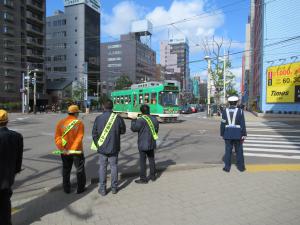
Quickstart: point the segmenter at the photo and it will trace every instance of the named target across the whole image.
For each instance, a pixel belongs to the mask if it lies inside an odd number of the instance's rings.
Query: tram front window
[[[178,104],[178,93],[168,92],[161,92],[160,95],[160,104],[163,106],[177,106]]]

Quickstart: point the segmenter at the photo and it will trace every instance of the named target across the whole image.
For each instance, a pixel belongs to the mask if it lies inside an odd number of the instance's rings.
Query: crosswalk
[[[281,159],[300,160],[300,127],[294,126],[281,122],[267,122],[269,123],[261,122],[253,122],[251,123],[247,123],[247,128],[248,136],[244,144],[244,153],[245,157],[251,157],[268,158]]]

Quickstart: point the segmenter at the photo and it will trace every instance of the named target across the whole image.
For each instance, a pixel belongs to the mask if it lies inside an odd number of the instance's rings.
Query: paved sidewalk
[[[300,217],[300,172],[251,172],[239,173],[234,167],[229,174],[223,172],[220,167],[215,168],[206,168],[181,171],[164,172],[156,182],[145,185],[134,184],[134,178],[129,178],[121,183],[121,189],[117,195],[108,194],[105,198],[98,195],[96,185],[90,185],[84,194],[78,195],[74,193],[67,195],[59,191],[49,192],[24,203],[18,202],[13,203],[16,208],[13,217],[14,225],[38,224],[65,225],[88,224],[93,225],[146,225],[151,224],[166,225],[170,224],[179,225],[218,225],[222,224],[229,225],[275,225],[279,224],[292,225],[299,225]]]

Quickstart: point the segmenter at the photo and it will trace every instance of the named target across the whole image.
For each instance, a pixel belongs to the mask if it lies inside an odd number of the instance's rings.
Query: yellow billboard
[[[278,66],[272,66],[267,69],[267,103],[293,103],[300,102],[300,62],[296,62],[294,63],[286,64]]]

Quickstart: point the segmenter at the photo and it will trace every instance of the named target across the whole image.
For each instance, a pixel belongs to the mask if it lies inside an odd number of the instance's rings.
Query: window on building
[[[77,41],[75,41],[75,44],[77,44]]]
[[[75,29],[75,32],[77,32],[77,29]]]
[[[108,55],[118,55],[122,54],[122,51],[116,50],[114,51],[110,51],[109,50]]]
[[[121,64],[108,64],[107,67],[109,68],[113,68],[120,67],[123,65]]]
[[[53,70],[55,72],[66,72],[67,71],[66,67],[54,67]]]
[[[123,59],[120,57],[116,57],[114,58],[110,58],[106,59],[110,62],[113,61],[119,61]]]
[[[120,48],[123,46],[120,44],[116,44],[114,45],[108,45],[107,48],[110,49]]]
[[[4,91],[8,92],[12,92],[15,91],[15,85],[12,83],[5,83],[4,86]]]

